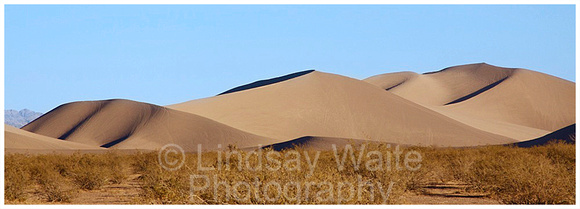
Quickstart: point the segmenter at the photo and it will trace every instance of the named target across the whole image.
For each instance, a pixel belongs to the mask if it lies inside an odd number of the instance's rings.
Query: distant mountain
[[[9,109],[10,110],[5,110],[5,124],[7,124],[15,127],[20,128],[39,117],[44,114],[42,113],[33,111],[26,109],[25,109],[18,111],[17,110]]]

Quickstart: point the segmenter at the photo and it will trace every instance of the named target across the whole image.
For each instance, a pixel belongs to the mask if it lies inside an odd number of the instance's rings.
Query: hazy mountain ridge
[[[5,110],[5,124],[7,124],[15,127],[20,128],[39,117],[44,114],[43,113],[39,112],[37,112],[27,109],[23,109],[19,111],[11,109],[7,110]]]

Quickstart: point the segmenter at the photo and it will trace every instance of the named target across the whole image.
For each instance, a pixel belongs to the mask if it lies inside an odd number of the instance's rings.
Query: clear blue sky
[[[538,71],[575,81],[575,9],[573,5],[553,6],[312,6],[90,6],[30,6],[6,5],[5,10],[5,109],[28,109],[45,112],[61,104],[74,101],[122,98],[164,105],[215,95],[233,87],[258,80],[308,69],[314,69],[361,79],[378,74],[397,71],[429,72],[456,65],[481,62],[507,67],[520,67]]]

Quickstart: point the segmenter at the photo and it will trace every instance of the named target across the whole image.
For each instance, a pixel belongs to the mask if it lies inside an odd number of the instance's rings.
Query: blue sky
[[[135,5],[116,6],[6,5],[5,10],[5,109],[27,108],[44,113],[61,104],[74,101],[122,98],[162,105],[166,105],[215,95],[238,85],[308,69],[314,69],[361,79],[377,74],[399,71],[429,72],[456,65],[483,62],[499,66],[527,68],[575,81],[575,10],[573,5],[547,6],[491,6],[445,6],[370,5],[364,6],[340,5],[290,6],[230,5],[226,6],[210,5],[139,6]]]

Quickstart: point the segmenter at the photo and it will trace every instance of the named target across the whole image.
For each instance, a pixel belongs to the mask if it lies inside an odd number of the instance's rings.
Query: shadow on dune
[[[285,149],[289,149],[300,146],[304,146],[314,139],[316,137],[309,136],[305,136],[299,138],[283,142],[270,145],[265,147],[266,148],[271,148],[276,151],[281,151]]]
[[[125,136],[115,140],[113,140],[110,142],[100,146],[100,147],[109,148],[125,140],[131,136],[130,134],[129,134]]]
[[[502,79],[495,82],[480,89],[472,93],[457,99],[446,104],[444,105],[448,105],[458,103],[467,100],[476,96],[496,86],[508,78],[509,77],[506,77]]]
[[[516,143],[512,144],[518,147],[527,147],[540,146],[546,144],[550,142],[559,141],[557,140],[563,141],[566,143],[575,144],[575,124],[573,124],[563,128],[546,135],[538,138],[526,141]]]
[[[425,75],[434,74],[443,72],[450,69],[454,67],[457,67],[455,66],[451,67],[447,67],[443,69],[435,71],[429,72],[425,72],[421,74]],[[476,63],[479,64],[485,64],[483,63]]]
[[[187,152],[196,150],[198,143],[210,147],[216,144],[234,144],[239,143],[240,146],[247,146],[255,144],[263,144],[270,140],[265,137],[254,135],[201,116],[151,104],[121,99],[78,102],[64,104],[42,116],[26,126],[22,130],[47,137],[104,148],[131,149],[154,150],[169,142],[180,145]]]
[[[236,87],[219,94],[217,95],[221,95],[235,92],[242,91],[250,89],[268,85],[284,81],[298,77],[312,72],[316,70],[305,70],[307,71],[303,71],[290,74],[282,76],[269,79],[262,80],[256,81],[252,83]]]
[[[391,90],[392,89],[401,85],[406,82],[406,80],[401,82],[400,82],[392,86],[385,89],[387,91]]]
[[[281,151],[285,149],[291,149],[296,147],[300,147],[308,149],[321,150],[332,150],[334,145],[337,149],[341,149],[348,145],[359,145],[364,143],[382,143],[380,142],[373,141],[367,140],[355,139],[351,139],[332,137],[303,136],[305,137],[302,137],[287,141],[269,145],[262,148],[271,148],[276,151]],[[388,142],[381,142],[386,143]]]

